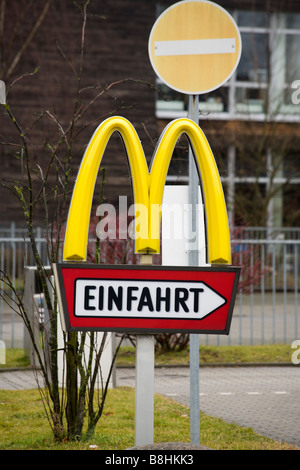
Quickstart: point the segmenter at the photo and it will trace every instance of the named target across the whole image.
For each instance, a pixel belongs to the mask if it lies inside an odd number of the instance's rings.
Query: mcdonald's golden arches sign
[[[228,266],[231,262],[230,236],[224,195],[217,167],[210,147],[204,134],[197,124],[188,119],[176,119],[167,126],[160,139],[149,170],[140,140],[132,124],[123,117],[113,117],[104,121],[95,131],[84,154],[72,196],[67,223],[64,245],[64,262],[53,266],[58,290],[62,322],[65,330],[140,331],[185,331],[228,334],[239,274],[239,268]],[[161,209],[165,182],[174,147],[181,134],[187,135],[192,148],[203,188],[207,229],[208,261],[212,266],[205,268],[178,268],[134,266],[110,266],[82,264],[86,259],[90,216],[95,183],[103,154],[113,132],[118,132],[122,138],[127,152],[132,178],[135,211],[140,211],[139,222],[147,228],[135,235],[135,250],[138,254],[159,252],[160,243]]]

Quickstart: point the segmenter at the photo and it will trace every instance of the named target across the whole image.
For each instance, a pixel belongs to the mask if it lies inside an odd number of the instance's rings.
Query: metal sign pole
[[[147,335],[136,335],[136,371],[135,394],[135,445],[138,446],[150,444],[153,444],[154,422],[154,340],[154,336],[149,334]],[[152,265],[152,255],[141,255],[140,264],[143,265]]]
[[[199,335],[195,334],[190,334],[190,431],[191,443],[196,444],[200,444],[200,415],[199,392]],[[197,213],[198,197],[198,176],[194,158],[190,147],[189,152],[189,201],[191,209],[190,226],[190,239],[189,262],[189,266],[199,266],[199,255],[197,229],[198,227]],[[189,118],[198,124],[199,95],[189,95]]]

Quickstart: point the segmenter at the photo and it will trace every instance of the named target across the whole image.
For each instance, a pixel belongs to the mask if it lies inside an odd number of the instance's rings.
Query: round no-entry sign
[[[163,12],[155,23],[150,34],[148,47],[150,60],[153,68],[156,73],[169,87],[185,94],[203,94],[218,88],[228,80],[238,65],[241,54],[241,38],[237,25],[229,13],[221,7],[210,1],[194,0],[186,0],[173,5]]]

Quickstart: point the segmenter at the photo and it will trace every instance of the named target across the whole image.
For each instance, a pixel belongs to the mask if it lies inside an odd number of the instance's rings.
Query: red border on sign
[[[79,265],[63,264],[55,265],[60,293],[60,307],[63,311],[65,326],[67,330],[82,330],[151,332],[156,333],[164,331],[211,333],[228,334],[239,274],[239,268],[232,267],[194,268],[169,267],[161,266],[155,267],[135,266]],[[74,292],[75,282],[77,278],[94,279],[127,279],[174,281],[196,281],[205,283],[226,299],[226,303],[204,318],[198,320],[192,319],[159,318],[147,317],[136,318],[122,317],[75,317],[74,312]]]

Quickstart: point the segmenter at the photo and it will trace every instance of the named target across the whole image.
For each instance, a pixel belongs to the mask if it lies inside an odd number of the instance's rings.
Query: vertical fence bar
[[[261,247],[261,298],[261,343],[264,344],[264,322],[265,320],[264,315],[265,295],[265,244],[262,244]]]
[[[250,250],[251,250],[250,255],[250,271],[251,275],[250,294],[250,344],[253,345],[253,317],[254,313],[253,304],[253,292],[254,286],[253,286],[254,266],[254,258],[253,253],[254,249],[254,245],[248,245]]]
[[[12,243],[12,256],[11,275],[12,283],[15,288],[16,286],[16,249],[15,228],[15,223],[11,223],[11,235],[13,240]],[[15,298],[15,294],[13,291],[12,296],[12,302],[13,306],[12,311],[12,319],[11,340],[11,347],[14,348],[15,344],[15,311],[14,306]]]
[[[298,336],[298,246],[296,243],[294,246],[294,303],[295,311],[294,309],[295,317],[295,322],[294,326],[295,330],[295,338],[299,337]]]
[[[4,318],[4,304],[3,293],[4,285],[2,280],[0,283],[0,287],[2,294],[0,298],[0,339],[3,339]],[[3,273],[4,269],[4,244],[5,243],[1,242],[1,270]]]
[[[287,283],[286,264],[287,259],[286,252],[287,247],[285,243],[283,246],[283,336],[284,342],[286,342],[287,334],[287,313],[286,309],[287,303]]]
[[[239,292],[239,343],[241,346],[242,342],[242,307],[243,297],[242,290],[240,287]],[[240,250],[239,255],[239,265],[242,266],[242,250]],[[241,272],[241,279],[243,276],[243,272]]]
[[[276,246],[277,245],[273,244],[272,251],[272,333],[273,343],[275,343],[276,331],[276,320],[275,316],[276,312]]]
[[[9,273],[10,275],[9,268],[9,261],[8,259],[9,251],[7,247],[9,245],[6,243],[4,243],[3,258],[3,269],[5,273]],[[4,316],[6,312],[6,308],[7,304],[6,305],[7,296],[6,291],[7,293],[5,282],[4,285]],[[5,315],[4,317],[4,323],[5,321]]]

